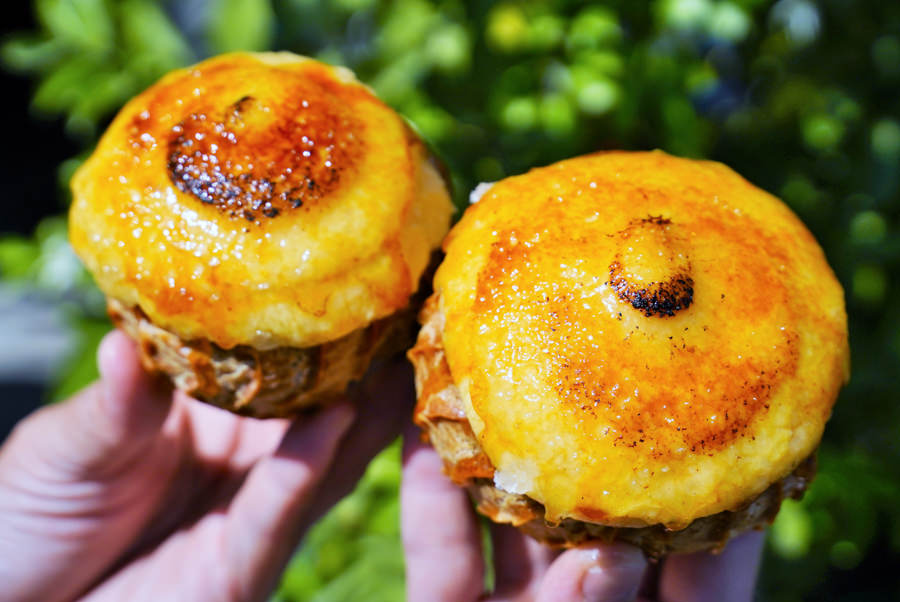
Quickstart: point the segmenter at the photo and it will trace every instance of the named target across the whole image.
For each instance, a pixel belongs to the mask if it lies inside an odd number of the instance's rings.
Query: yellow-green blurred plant
[[[894,581],[869,580],[882,556],[900,560],[900,413],[896,385],[900,352],[900,313],[888,310],[900,304],[900,4],[868,0],[851,3],[840,0],[662,0],[642,2],[359,0],[34,0],[40,30],[13,37],[1,49],[6,66],[35,77],[34,112],[65,117],[67,130],[89,147],[117,106],[168,70],[228,49],[285,49],[347,65],[414,124],[451,166],[459,206],[476,182],[493,180],[576,154],[610,148],[662,148],[676,154],[719,159],[785,200],[817,235],[848,294],[854,377],[839,401],[821,449],[819,478],[802,502],[788,502],[771,531],[761,595],[772,600],[821,599],[847,581],[860,596],[887,597],[900,591]],[[375,461],[359,489],[311,532],[288,570],[277,597],[282,600],[396,600],[403,597],[397,521],[398,452],[395,446]],[[0,239],[0,272],[5,278],[66,291],[88,350],[103,329],[87,278],[69,270],[61,220],[42,226],[33,239],[9,236]],[[61,392],[71,391],[93,375],[92,359],[79,359],[61,382]],[[63,180],[77,161],[61,166]]]

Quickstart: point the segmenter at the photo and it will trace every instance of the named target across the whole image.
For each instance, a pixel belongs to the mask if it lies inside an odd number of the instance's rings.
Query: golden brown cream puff
[[[813,236],[784,204],[719,163],[676,158],[660,152],[611,152],[571,159],[495,183],[470,207],[444,243],[446,256],[435,277],[434,292],[421,313],[422,330],[409,356],[415,366],[419,397],[415,419],[444,460],[447,475],[470,491],[481,512],[553,545],[575,545],[589,539],[628,541],[652,555],[720,548],[733,534],[770,523],[785,496],[799,497],[813,477],[815,452],[836,396],[849,374],[847,327],[842,290]]]
[[[169,374],[179,388],[198,398],[241,413],[257,416],[281,416],[334,397],[365,371],[371,359],[392,347],[390,341],[410,323],[411,297],[448,228],[453,206],[436,161],[404,121],[347,70],[288,53],[224,55],[170,74],[131,101],[119,112],[93,153],[72,179],[70,240],[108,299],[113,320],[139,342],[146,367]]]

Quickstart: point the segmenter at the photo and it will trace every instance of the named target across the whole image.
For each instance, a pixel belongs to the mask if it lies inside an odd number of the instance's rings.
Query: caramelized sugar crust
[[[315,204],[324,202],[339,189],[342,177],[352,179],[355,168],[366,149],[359,133],[366,126],[351,114],[347,105],[337,103],[339,93],[334,82],[319,73],[309,73],[286,90],[288,94],[277,113],[251,95],[244,96],[215,116],[204,112],[192,113],[172,129],[173,135],[167,143],[169,179],[179,190],[215,207],[230,217],[240,217],[255,224],[264,218],[273,219],[285,212],[300,210],[305,204],[308,212]],[[139,139],[154,127],[148,113],[141,113],[133,123],[133,138]]]
[[[243,344],[266,350],[282,346],[307,347],[338,338],[405,307],[430,257],[448,228],[452,208],[446,188],[427,150],[400,118],[348,72],[287,53],[225,55],[170,74],[126,105],[111,125],[96,150],[72,180],[74,201],[70,212],[71,242],[107,295],[142,310],[152,322],[186,340],[207,339],[225,350]]]
[[[569,160],[496,183],[465,215],[445,242],[446,258],[434,281],[446,319],[443,334],[447,362],[473,431],[495,471],[493,483],[506,492],[526,495],[543,505],[551,523],[568,518],[626,528],[660,524],[677,530],[699,517],[733,509],[787,475],[816,448],[839,388],[848,376],[847,330],[842,291],[813,237],[787,207],[720,164],[679,159],[655,152],[600,154]]]

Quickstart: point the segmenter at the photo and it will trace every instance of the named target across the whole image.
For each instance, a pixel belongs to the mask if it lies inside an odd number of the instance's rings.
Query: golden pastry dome
[[[837,393],[848,376],[848,346],[843,293],[814,238],[783,202],[756,188],[722,164],[675,158],[661,152],[637,153],[613,152],[571,159],[493,184],[445,240],[446,257],[434,280],[444,318],[443,341],[448,364],[476,436],[495,469],[494,483],[507,492],[525,494],[544,505],[549,522],[570,518],[625,528],[657,524],[679,529],[699,517],[739,507],[788,474],[816,449]]]
[[[431,255],[447,230],[452,209],[445,185],[427,150],[401,118],[379,100],[348,71],[288,53],[225,55],[170,74],[126,105],[72,181],[73,201],[70,213],[70,239],[105,294],[142,309],[153,322],[185,339],[206,338],[226,349],[243,343],[262,349],[284,346],[305,347],[332,340],[406,306]]]

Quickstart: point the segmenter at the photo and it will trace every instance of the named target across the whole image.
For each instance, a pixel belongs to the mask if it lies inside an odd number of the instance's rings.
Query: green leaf
[[[528,42],[529,28],[528,21],[521,8],[513,4],[504,3],[493,8],[489,14],[486,25],[485,35],[488,42],[492,47],[504,52],[513,52],[523,47]]]
[[[557,47],[564,38],[566,25],[566,21],[557,15],[551,14],[542,14],[537,16],[530,20],[528,35],[528,43],[529,47],[532,51],[545,52],[549,51]]]
[[[579,107],[586,113],[593,115],[600,115],[605,113],[614,107],[618,100],[620,94],[618,86],[613,82],[604,78],[598,78],[581,88],[578,92],[577,98]]]
[[[371,8],[376,2],[376,0],[332,0],[333,4],[338,8],[348,13],[365,10]]]
[[[39,247],[27,238],[17,235],[5,235],[0,238],[0,275],[5,279],[22,279],[28,276],[33,270],[39,256]]]
[[[357,561],[352,564],[335,579],[330,582],[312,597],[313,602],[342,602],[352,600],[366,600],[370,602],[395,602],[403,599],[405,586],[403,555],[399,539],[388,537],[368,536],[362,540]]]
[[[66,45],[60,38],[51,38],[47,39],[42,36],[27,34],[12,37],[0,47],[0,60],[11,69],[19,71],[39,71],[47,69],[62,58],[67,51]]]
[[[133,75],[126,71],[118,71],[98,70],[88,76],[85,82],[85,87],[89,89],[90,93],[80,95],[69,110],[69,117],[66,125],[69,132],[84,136],[93,134],[103,118],[115,112],[137,89]]]
[[[124,0],[119,11],[121,23],[122,41],[130,59],[129,68],[139,68],[143,74],[151,73],[154,80],[170,70],[184,65],[193,59],[192,53],[185,39],[162,9],[158,3],[151,0]]]
[[[838,568],[844,570],[848,570],[856,567],[862,559],[863,554],[859,548],[854,542],[844,540],[836,542],[831,548],[830,555],[832,564]]]
[[[855,215],[851,221],[849,230],[851,239],[860,244],[874,245],[881,242],[885,237],[887,233],[887,223],[881,214],[876,211],[866,210]]]
[[[62,400],[67,398],[95,380],[98,376],[98,372],[96,360],[96,351],[102,338],[112,328],[108,320],[87,319],[83,318],[77,320],[75,325],[78,334],[77,343],[74,351],[66,363],[52,389],[51,400],[56,401]]]
[[[812,522],[806,508],[800,503],[790,499],[784,501],[770,532],[770,541],[777,553],[784,558],[796,558],[804,556],[809,550],[812,543],[813,533]]]
[[[871,139],[871,146],[874,153],[879,157],[887,161],[892,161],[896,162],[900,157],[900,124],[895,120],[886,119],[878,121],[872,128]]]
[[[590,7],[581,11],[572,22],[566,41],[567,48],[572,51],[615,45],[621,40],[622,32],[616,13],[608,9],[600,7]]]
[[[544,131],[553,136],[561,137],[571,135],[575,128],[576,124],[576,116],[572,104],[564,95],[558,94],[549,94],[544,96],[541,100],[539,108],[540,118]]]
[[[390,5],[391,8],[379,31],[377,38],[377,46],[381,54],[384,64],[390,65],[390,59],[394,59],[398,55],[413,51],[420,52],[420,47],[439,15],[431,4],[422,0],[401,0]]]
[[[446,23],[431,33],[428,37],[425,50],[431,61],[438,69],[448,73],[459,73],[468,69],[470,56],[470,40],[467,30],[463,26],[453,23]]]
[[[725,1],[717,3],[708,18],[707,27],[710,33],[715,36],[727,40],[737,42],[743,40],[749,32],[751,25],[748,17],[744,11],[738,6],[730,2]]]
[[[366,600],[391,602],[403,599],[404,572],[399,534],[399,506],[397,494],[400,478],[400,444],[399,439],[375,457],[353,493],[342,501],[312,529],[289,565],[275,599],[293,602],[312,600],[323,602],[341,602],[347,600]]]
[[[214,0],[209,7],[211,16],[207,33],[211,50],[215,53],[221,53],[241,50],[248,51],[259,51],[269,49],[275,26],[274,13],[269,0]]]
[[[852,283],[852,290],[855,297],[864,303],[871,305],[880,305],[884,300],[888,285],[888,280],[884,270],[881,266],[875,265],[861,265],[854,271]]]
[[[427,59],[421,51],[412,51],[404,55],[397,57],[376,75],[371,83],[379,97],[389,104],[396,107],[401,105],[405,102],[412,101],[416,96],[416,88],[419,81],[427,71],[428,65]]]
[[[509,130],[524,130],[532,128],[536,125],[539,115],[539,109],[538,104],[535,98],[530,96],[524,96],[510,100],[503,109],[502,116],[503,123]]]
[[[38,110],[50,113],[61,113],[72,110],[82,97],[90,94],[91,90],[84,86],[85,82],[95,80],[97,72],[101,70],[107,71],[109,68],[99,56],[90,54],[72,57],[58,64],[39,85],[33,97],[32,104]]]
[[[708,22],[716,7],[710,0],[662,0],[656,4],[656,11],[663,27],[669,27],[677,29],[698,29]]]
[[[615,76],[621,75],[624,69],[624,63],[622,57],[617,51],[603,50],[597,51],[588,51],[580,52],[576,58],[576,63],[585,67],[591,70],[598,75]]]
[[[39,20],[53,36],[83,52],[104,52],[113,48],[115,40],[115,30],[108,1],[103,0],[37,0],[36,5]]]
[[[827,114],[813,114],[802,123],[802,131],[803,137],[808,146],[816,150],[821,151],[830,150],[840,143],[844,135],[845,127],[839,120]]]

